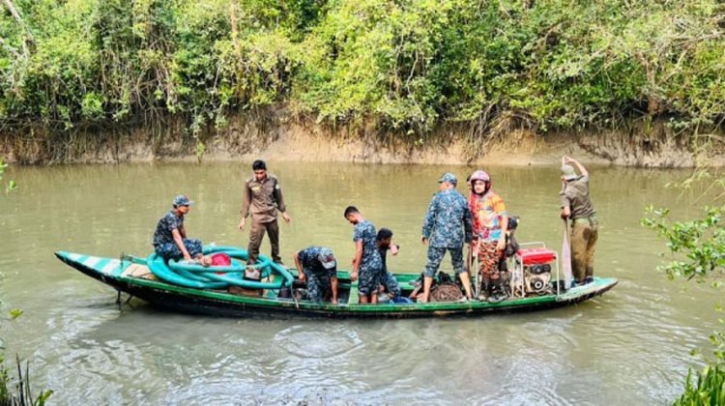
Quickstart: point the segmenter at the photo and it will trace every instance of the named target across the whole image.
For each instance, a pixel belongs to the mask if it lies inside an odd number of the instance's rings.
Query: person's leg
[[[273,261],[277,263],[282,263],[281,258],[279,254],[279,224],[277,220],[275,220],[266,224],[266,228],[269,236],[271,247],[271,256]]]
[[[168,260],[173,259],[178,260],[183,258],[183,254],[175,243],[164,243],[155,249],[156,254],[161,257],[168,261]]]
[[[596,220],[592,220],[591,229],[588,241],[587,240],[586,259],[586,267],[585,271],[586,279],[585,281],[588,283],[593,280],[593,267],[594,257],[596,246],[598,239],[598,224]]]
[[[183,242],[187,250],[192,258],[196,258],[201,256],[203,252],[203,249],[201,241],[197,239],[183,239]]]
[[[442,261],[445,252],[445,248],[429,246],[428,249],[428,261],[425,269],[423,289],[423,295],[418,300],[422,302],[428,302],[433,278],[438,270]]]
[[[383,284],[386,290],[391,293],[395,296],[401,296],[401,289],[397,280],[391,272],[386,271],[383,280]]]
[[[259,254],[259,249],[261,245],[264,235],[266,229],[265,225],[253,221],[251,227],[248,248],[248,257],[247,264],[251,265],[255,264]]]
[[[317,276],[313,273],[305,269],[306,280],[306,284],[309,300],[317,303],[321,303],[324,301],[325,295],[320,282]]]
[[[358,277],[358,285],[359,303],[363,304],[370,303],[372,298],[376,296],[378,286],[376,286],[377,280],[371,269],[363,265],[360,266]]]
[[[489,241],[480,241],[478,250],[479,274],[482,275],[482,286],[481,291],[483,294],[481,298],[486,299],[490,296],[493,285],[492,274],[492,262],[493,260],[492,249],[495,253],[495,244]]]
[[[575,221],[572,228],[571,239],[571,250],[572,272],[577,284],[580,284],[584,282],[586,274],[586,257],[588,241],[591,231],[588,222]]]
[[[471,287],[471,282],[469,272],[465,269],[464,265],[463,254],[463,247],[457,248],[449,249],[450,254],[453,268],[456,274],[458,274],[464,287],[465,293],[466,298],[470,299],[472,298]]]

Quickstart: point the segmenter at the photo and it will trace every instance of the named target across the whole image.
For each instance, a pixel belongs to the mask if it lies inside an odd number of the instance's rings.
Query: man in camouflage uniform
[[[377,246],[376,238],[377,234],[374,225],[364,219],[358,209],[353,206],[348,206],[344,213],[345,218],[354,226],[353,240],[356,247],[356,253],[353,262],[353,269],[351,275],[351,281],[358,280],[358,286],[359,300],[360,304],[369,303],[377,304],[378,300],[377,296],[380,285],[383,280],[383,264]]]
[[[445,173],[439,181],[441,190],[432,199],[425,217],[422,233],[422,244],[428,244],[428,261],[425,271],[423,296],[417,299],[421,302],[428,302],[433,278],[438,270],[446,251],[450,252],[453,268],[462,281],[467,299],[472,299],[470,276],[464,267],[463,256],[463,250],[464,242],[470,244],[472,240],[472,217],[468,202],[465,197],[455,190],[457,179],[452,173]]]
[[[201,241],[197,239],[187,239],[186,232],[184,225],[184,217],[189,211],[189,206],[193,204],[185,195],[177,195],[173,201],[173,208],[168,212],[158,221],[152,242],[156,254],[167,260],[172,259],[179,260],[177,259],[191,260],[192,258],[199,259],[203,258]]]
[[[311,246],[296,253],[294,257],[295,265],[299,273],[299,278],[300,282],[306,282],[307,289],[310,300],[321,304],[329,295],[333,304],[338,304],[338,280],[336,274],[336,260],[331,250],[327,248],[316,246]]]
[[[238,228],[243,231],[246,223],[246,218],[251,215],[252,223],[248,248],[248,256],[247,265],[255,264],[259,254],[259,249],[266,231],[269,235],[271,250],[271,255],[274,262],[283,264],[279,253],[279,229],[277,219],[277,211],[281,212],[282,216],[286,223],[290,223],[290,218],[286,211],[286,207],[278,180],[275,176],[268,175],[265,162],[257,159],[252,166],[255,175],[245,182],[243,205],[241,211],[241,219]]]

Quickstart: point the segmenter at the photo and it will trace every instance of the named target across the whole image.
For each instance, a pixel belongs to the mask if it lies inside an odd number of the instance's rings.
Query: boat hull
[[[341,318],[386,319],[450,317],[474,317],[493,314],[503,314],[536,311],[575,305],[607,292],[618,283],[615,278],[596,278],[594,283],[572,289],[560,295],[550,295],[511,299],[495,304],[480,301],[401,304],[318,304],[307,301],[294,302],[290,299],[244,296],[217,290],[186,288],[155,280],[124,276],[123,272],[131,262],[62,252],[55,252],[58,258],[73,268],[122,292],[143,300],[160,309],[182,313],[222,317],[305,318]],[[410,278],[410,275],[401,275],[401,278]]]

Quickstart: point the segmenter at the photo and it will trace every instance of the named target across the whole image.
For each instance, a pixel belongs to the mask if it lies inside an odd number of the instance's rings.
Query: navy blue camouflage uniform
[[[391,247],[379,247],[378,250],[381,257],[383,268],[382,275],[383,277],[382,284],[388,292],[392,293],[395,296],[401,296],[401,289],[397,280],[387,268],[386,258],[387,252]]]
[[[298,252],[298,258],[303,269],[305,276],[308,295],[310,300],[316,302],[320,303],[325,301],[326,297],[332,293],[332,288],[331,279],[336,277],[336,268],[326,269],[319,260],[320,254],[323,248],[318,246],[312,246]]]
[[[470,243],[472,239],[472,217],[468,203],[464,196],[454,189],[449,189],[437,193],[432,199],[425,217],[422,233],[423,238],[429,239],[428,254],[428,261],[425,271],[425,276],[433,277],[438,270],[446,251],[450,252],[453,267],[456,273],[466,272],[463,259],[463,249],[464,243]]]
[[[354,226],[353,241],[356,242],[362,240],[363,250],[359,268],[358,279],[358,292],[362,295],[367,295],[378,291],[379,286],[383,280],[383,266],[382,259],[377,248],[377,233],[373,224],[367,221],[363,221]]]
[[[173,239],[172,230],[177,229],[180,233],[183,228],[184,217],[177,216],[174,210],[170,210],[159,220],[154,234],[152,243],[156,254],[167,260],[172,259],[183,259],[183,254]],[[202,244],[200,240],[196,239],[181,238],[184,245],[192,258],[202,253]]]

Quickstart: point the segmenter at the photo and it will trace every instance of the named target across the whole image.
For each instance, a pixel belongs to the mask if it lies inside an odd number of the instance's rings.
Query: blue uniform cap
[[[326,248],[322,248],[318,255],[318,259],[322,265],[326,269],[332,269],[336,267],[336,261],[334,256],[331,250]]]
[[[446,173],[439,179],[438,183],[448,182],[455,186],[457,183],[457,179],[455,175],[451,173]]]
[[[194,204],[194,202],[190,200],[189,199],[186,195],[178,195],[174,198],[173,205],[176,206],[188,206]]]

